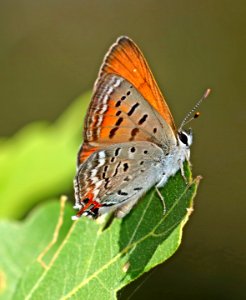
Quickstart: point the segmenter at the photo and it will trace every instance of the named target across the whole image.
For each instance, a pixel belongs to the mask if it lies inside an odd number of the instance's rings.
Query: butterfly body
[[[174,175],[182,166],[185,159],[189,159],[192,137],[191,133],[176,130],[171,114],[155,82],[146,62],[137,46],[128,37],[121,37],[111,48],[107,54],[95,85],[92,100],[86,117],[84,129],[84,142],[78,154],[77,172],[74,182],[76,204],[74,208],[79,209],[76,218],[85,215],[95,218],[109,211],[115,211],[117,217],[124,217],[141,197],[145,193],[153,186],[159,187],[165,185],[169,177]]]

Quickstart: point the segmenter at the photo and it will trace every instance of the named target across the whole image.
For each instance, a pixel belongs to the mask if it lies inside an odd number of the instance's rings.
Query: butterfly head
[[[180,145],[187,148],[191,148],[190,147],[192,143],[193,138],[192,137],[192,131],[190,128],[188,131],[184,130],[178,131],[178,133],[177,137]]]

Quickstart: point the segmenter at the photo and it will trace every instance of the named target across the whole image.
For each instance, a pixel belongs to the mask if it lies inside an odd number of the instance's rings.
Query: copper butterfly
[[[111,47],[105,57],[95,84],[91,101],[84,123],[84,141],[78,153],[77,166],[77,173],[74,181],[75,197],[76,201],[75,208],[79,210],[73,220],[83,215],[95,218],[109,211],[115,211],[116,217],[124,217],[132,208],[146,191],[153,187],[163,187],[170,176],[174,175],[179,169],[183,175],[183,160],[189,160],[192,141],[192,132],[183,130],[185,124],[198,115],[197,112],[193,118],[189,119],[191,115],[202,101],[207,97],[210,91],[209,89],[186,117],[177,130],[171,113],[165,100],[161,93],[146,61],[140,50],[130,38],[122,35]]]

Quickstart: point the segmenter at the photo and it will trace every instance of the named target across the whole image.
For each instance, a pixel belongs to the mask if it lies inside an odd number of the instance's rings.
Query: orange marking
[[[175,130],[176,130],[173,118],[166,102],[161,92],[143,55],[140,50],[133,41],[126,37],[120,37],[117,41],[111,48],[106,56],[104,63],[101,68],[99,75],[99,79],[103,76],[108,73],[116,74],[124,78],[134,85],[135,87],[142,95],[162,116],[169,125]]]
[[[95,152],[98,148],[94,147],[92,147],[88,144],[83,144],[83,145],[79,153],[78,158],[79,164],[80,164],[86,160],[89,156]]]
[[[88,198],[89,200],[87,204],[83,207],[80,210],[76,215],[78,216],[76,217],[80,217],[91,205],[93,205],[92,210],[97,209],[95,208],[99,208],[103,205],[98,202],[93,200],[93,196],[91,192],[87,192],[89,193],[84,197],[84,199]],[[83,201],[84,200],[80,201],[83,202]]]

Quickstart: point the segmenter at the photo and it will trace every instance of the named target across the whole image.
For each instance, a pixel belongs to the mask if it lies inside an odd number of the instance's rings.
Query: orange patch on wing
[[[166,102],[161,92],[143,55],[140,50],[137,46],[132,40],[127,37],[120,37],[117,41],[110,49],[108,53],[105,58],[104,62],[102,66],[99,74],[99,78],[95,85],[95,90],[97,87],[97,85],[101,77],[108,73],[116,74],[124,78],[134,85],[135,87],[142,95],[162,116],[167,123],[175,130],[176,130],[175,124],[173,118]]]
[[[97,147],[93,147],[86,143],[84,143],[81,148],[78,155],[78,161],[80,165],[83,162],[92,154],[97,150],[99,149]]]
[[[97,208],[100,208],[102,205],[98,202],[93,200],[93,194],[90,192],[87,193],[87,194],[81,202],[83,203],[86,199],[86,203],[85,204],[76,215],[78,216],[76,217],[80,217],[87,209],[93,210],[92,211]],[[92,207],[92,208],[89,207],[93,206]]]

